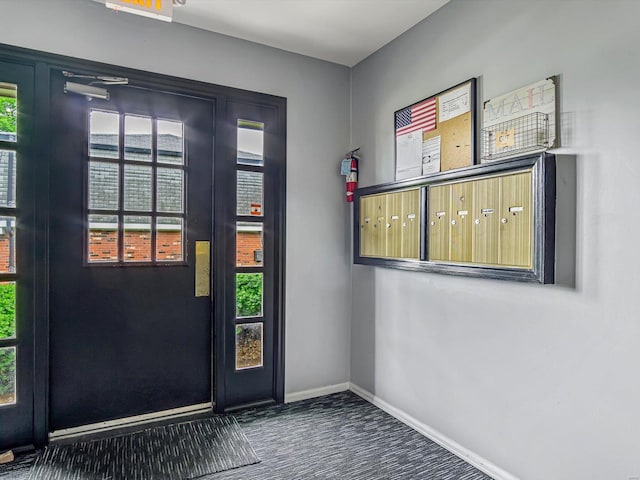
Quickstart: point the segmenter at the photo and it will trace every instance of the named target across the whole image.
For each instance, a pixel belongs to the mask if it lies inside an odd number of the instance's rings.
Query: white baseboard
[[[350,383],[346,382],[344,383],[336,384],[303,391],[285,394],[285,403],[289,403],[318,397],[332,394],[348,390],[350,389]]]
[[[518,480],[518,478],[495,465],[486,459],[462,446],[431,427],[419,421],[413,417],[353,383],[350,383],[349,389],[356,394],[402,422],[433,441],[465,461],[496,480]]]

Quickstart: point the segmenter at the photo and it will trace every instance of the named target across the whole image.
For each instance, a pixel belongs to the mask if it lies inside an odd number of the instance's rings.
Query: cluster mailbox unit
[[[471,166],[410,180],[356,189],[354,224],[354,263],[414,270],[544,283],[553,283],[555,258],[555,159],[553,155],[542,153],[512,159]]]

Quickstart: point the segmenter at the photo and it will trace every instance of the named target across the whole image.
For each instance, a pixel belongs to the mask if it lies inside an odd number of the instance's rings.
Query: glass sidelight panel
[[[141,211],[148,212],[152,210],[152,167],[124,164],[124,206],[125,210]]]
[[[254,317],[262,315],[263,307],[263,273],[236,273],[236,317]]]
[[[263,193],[264,173],[256,172],[237,170],[237,215],[244,216],[263,216]]]
[[[89,164],[89,208],[103,210],[114,210],[118,209],[119,201],[119,168],[117,164],[104,162],[92,161]]]
[[[16,152],[11,150],[0,150],[0,207],[16,207]],[[0,136],[2,129],[0,125]]]
[[[0,273],[16,273],[16,252],[15,243],[16,217],[10,216],[0,216]]]
[[[149,117],[143,117],[131,115],[126,115],[124,124],[125,128],[125,133],[124,156],[125,160],[152,161],[152,119]]]
[[[157,167],[157,211],[169,213],[183,213],[184,183],[184,170],[177,168],[163,168]]]
[[[124,216],[124,262],[147,262],[151,260],[151,239],[152,235],[151,224],[151,217],[147,216]]]
[[[236,266],[240,267],[263,266],[263,224],[251,222],[237,222],[236,245]]]
[[[17,111],[17,85],[13,84],[0,82],[0,140],[4,141],[15,142],[17,141],[17,124],[18,120]]]
[[[157,220],[156,231],[156,261],[180,261],[184,260],[183,247],[184,242],[183,223],[183,218],[167,217],[159,217]]]
[[[236,326],[236,370],[260,367],[264,365],[263,350],[263,324],[261,323],[240,324]]]
[[[0,406],[14,404],[16,403],[16,347],[11,347],[7,348],[0,348]]]
[[[15,292],[16,286],[15,282],[0,282],[0,339],[4,339],[15,338],[16,334],[15,319]]]
[[[244,165],[264,166],[263,152],[264,148],[264,123],[246,120],[238,120],[237,141],[237,163]]]
[[[118,113],[96,110],[91,110],[90,115],[89,154],[93,157],[112,158],[116,159],[119,158],[119,149],[120,141],[119,126],[120,118]]]
[[[114,215],[101,215],[93,214],[88,216],[89,225],[88,236],[88,253],[87,258],[89,263],[100,262],[112,262],[118,260],[118,217]]]
[[[183,124],[179,122],[164,120],[157,120],[157,163],[184,164],[184,145]]]

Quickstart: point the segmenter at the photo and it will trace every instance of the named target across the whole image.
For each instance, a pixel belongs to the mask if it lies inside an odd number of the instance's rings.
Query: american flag
[[[435,129],[436,123],[436,96],[420,103],[397,112],[395,115],[395,122],[396,136],[404,135],[418,130],[425,131],[430,131]]]

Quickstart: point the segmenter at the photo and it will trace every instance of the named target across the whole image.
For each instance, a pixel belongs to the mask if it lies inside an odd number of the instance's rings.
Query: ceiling
[[[446,4],[450,0],[187,0],[186,5],[174,8],[173,21],[192,26],[348,66],[353,66]]]

